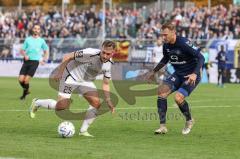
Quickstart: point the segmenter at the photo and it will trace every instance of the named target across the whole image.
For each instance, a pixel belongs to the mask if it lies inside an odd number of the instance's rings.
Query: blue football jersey
[[[163,54],[164,56],[160,62],[160,63],[165,64],[169,63],[168,62],[174,67],[175,71],[176,74],[184,76],[189,74],[194,73],[199,74],[202,66],[203,66],[204,62],[204,58],[200,51],[200,48],[197,47],[186,38],[177,36],[176,41],[174,44],[166,43],[163,44]]]
[[[216,58],[218,61],[218,67],[225,67],[227,58],[226,56],[226,52],[224,51],[220,51],[217,56]]]

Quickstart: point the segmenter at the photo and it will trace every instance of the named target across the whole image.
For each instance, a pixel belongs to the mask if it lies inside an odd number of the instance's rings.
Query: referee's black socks
[[[19,82],[21,86],[24,90],[28,91],[29,87],[29,83],[27,84],[26,84],[23,82]]]
[[[25,82],[20,82],[19,80],[19,84],[20,84],[23,89],[25,84],[23,83]]]
[[[29,87],[29,82],[28,84],[24,84],[23,89],[24,87],[24,91],[28,91]]]
[[[30,94],[29,93],[29,84],[25,84],[24,82],[19,82],[23,89],[23,93],[21,97],[19,98],[21,99],[25,99],[26,95]]]

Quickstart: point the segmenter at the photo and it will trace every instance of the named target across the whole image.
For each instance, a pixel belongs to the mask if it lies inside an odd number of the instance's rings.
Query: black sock
[[[219,86],[220,82],[220,75],[218,75],[218,81],[217,83]]]
[[[24,90],[28,90],[29,88],[29,84],[24,84]]]
[[[29,84],[24,84],[23,89],[23,95],[22,96],[24,97],[28,94],[29,90]]]
[[[25,84],[23,83],[25,82],[20,82],[19,80],[19,84],[20,84],[23,89]]]
[[[160,124],[165,124],[166,123],[166,119],[167,105],[167,99],[160,97],[158,97],[157,103],[159,116],[160,122]]]
[[[222,85],[224,85],[225,81],[225,75],[222,75]]]
[[[190,110],[187,102],[184,100],[184,102],[182,104],[178,105],[181,112],[182,112],[186,119],[186,121],[188,121],[192,119],[191,116]]]

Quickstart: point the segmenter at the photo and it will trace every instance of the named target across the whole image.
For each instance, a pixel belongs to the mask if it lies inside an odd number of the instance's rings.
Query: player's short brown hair
[[[114,41],[109,40],[105,40],[102,44],[102,47],[112,47],[114,50],[116,47],[116,45]]]
[[[170,21],[165,23],[162,25],[162,30],[166,29],[166,28],[172,31],[175,30],[176,30],[176,28],[174,24]]]

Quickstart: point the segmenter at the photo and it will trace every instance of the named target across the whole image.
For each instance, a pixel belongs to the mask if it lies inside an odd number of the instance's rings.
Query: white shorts
[[[97,89],[94,83],[90,81],[86,81],[78,82],[76,81],[71,77],[67,71],[64,71],[63,75],[61,81],[60,79],[59,90],[58,95],[65,98],[70,98],[72,94],[73,93],[77,94],[82,95],[88,92],[97,92]]]

